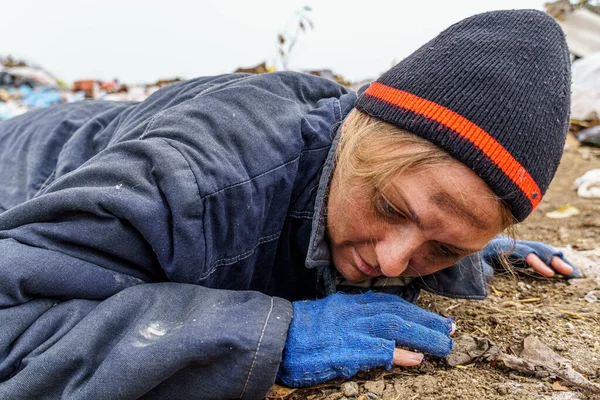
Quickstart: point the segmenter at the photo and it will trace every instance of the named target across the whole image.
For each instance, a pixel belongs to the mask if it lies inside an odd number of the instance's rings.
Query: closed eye
[[[435,247],[437,255],[446,258],[451,258],[456,259],[460,258],[464,256],[463,254],[460,254],[446,245],[441,243],[438,243]]]
[[[389,219],[401,219],[406,218],[406,215],[394,207],[390,202],[386,200],[384,196],[381,195],[377,196],[375,207],[378,213],[383,217]]]

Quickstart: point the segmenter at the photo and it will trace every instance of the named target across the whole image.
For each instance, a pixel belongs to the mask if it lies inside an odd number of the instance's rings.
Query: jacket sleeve
[[[192,285],[194,276],[203,271],[206,240],[203,230],[202,199],[188,160],[177,147],[175,133],[114,144],[74,171],[59,178],[42,195],[0,214],[0,363],[0,398],[127,399],[145,395],[150,398],[262,398],[275,380],[291,317],[291,304],[285,300],[250,291],[227,291]]]

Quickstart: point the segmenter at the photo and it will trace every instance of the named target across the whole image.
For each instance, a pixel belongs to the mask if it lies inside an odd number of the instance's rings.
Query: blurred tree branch
[[[293,16],[290,22],[283,33],[278,33],[278,58],[281,64],[282,70],[287,70],[290,57],[290,55],[301,33],[314,29],[314,25],[308,14],[313,10],[308,6],[304,6],[303,8],[297,11]]]

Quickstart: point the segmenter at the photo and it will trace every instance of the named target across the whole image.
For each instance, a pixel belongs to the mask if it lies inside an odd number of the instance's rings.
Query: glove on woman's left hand
[[[445,357],[450,353],[453,343],[450,334],[452,330],[452,320],[427,311],[394,295],[369,292],[364,294],[353,295],[338,293],[319,300],[294,302],[292,320],[278,375],[278,382],[295,387],[312,385],[338,377],[349,378],[359,371],[381,366],[391,369],[394,358],[394,350],[396,346],[405,346],[440,357]]]
[[[500,255],[504,253],[508,255],[508,259],[513,267],[522,268],[528,265],[541,274],[548,277],[552,276],[556,273],[562,274],[568,279],[582,276],[581,272],[572,264],[564,258],[563,253],[558,251],[547,245],[540,242],[520,240],[513,240],[506,237],[499,236],[486,245],[482,253],[482,259],[496,269],[503,269],[500,259]],[[572,272],[568,271],[570,266]]]

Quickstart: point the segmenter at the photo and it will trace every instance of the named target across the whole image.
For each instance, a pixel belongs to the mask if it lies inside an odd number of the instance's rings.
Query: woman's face
[[[338,182],[338,177],[334,172],[327,207],[327,232],[335,267],[348,280],[359,281],[378,276],[396,277],[428,275],[452,265],[469,254],[480,250],[503,229],[501,208],[490,189],[472,170],[454,159],[437,165],[417,169],[392,178],[386,187],[375,192],[350,182]]]

